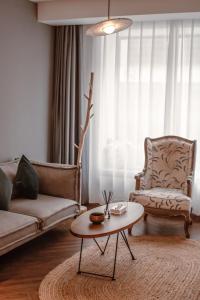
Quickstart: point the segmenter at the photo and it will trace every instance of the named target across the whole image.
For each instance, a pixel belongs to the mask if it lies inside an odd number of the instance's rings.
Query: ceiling
[[[99,21],[105,19],[107,12],[107,0],[32,0],[29,1],[38,3],[38,20],[39,22],[51,25],[85,24],[91,24]],[[147,19],[159,19],[196,18],[200,18],[200,0],[169,0],[165,1],[161,0],[111,0],[111,15],[115,17],[126,16],[133,18],[134,20]]]
[[[44,2],[53,1],[55,0],[29,0],[32,2],[39,3],[40,2]]]

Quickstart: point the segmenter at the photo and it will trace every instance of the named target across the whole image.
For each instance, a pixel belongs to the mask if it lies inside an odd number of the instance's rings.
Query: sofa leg
[[[132,226],[128,228],[128,234],[131,235],[132,233],[133,226]]]
[[[190,238],[189,228],[190,222],[191,221],[187,218],[186,218],[184,223],[184,227],[185,233],[186,238]]]
[[[146,222],[148,215],[146,212],[144,215],[144,221]]]

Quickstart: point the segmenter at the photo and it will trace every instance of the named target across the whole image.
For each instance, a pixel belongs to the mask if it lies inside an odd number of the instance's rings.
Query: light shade
[[[131,19],[125,18],[115,18],[113,19],[109,19],[98,23],[89,27],[86,33],[87,35],[92,36],[103,36],[121,31],[127,28],[132,25],[133,21]]]

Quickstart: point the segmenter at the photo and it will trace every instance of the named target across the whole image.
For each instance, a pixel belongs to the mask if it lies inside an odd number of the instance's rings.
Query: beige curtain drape
[[[80,33],[80,26],[71,25],[73,26],[62,26],[56,27],[55,38],[54,85],[53,99],[51,107],[51,122],[50,145],[50,158],[51,162],[74,164],[76,161],[76,150],[74,146],[74,143],[78,144],[79,140],[80,100],[80,57],[79,53]]]

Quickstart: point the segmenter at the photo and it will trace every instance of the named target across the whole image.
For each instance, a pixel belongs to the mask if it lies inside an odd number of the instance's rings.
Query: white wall
[[[48,144],[48,120],[49,116],[48,111],[51,92],[52,51],[53,31],[52,27],[46,25],[38,24],[36,18],[36,5],[26,0],[8,0],[4,1],[0,1],[0,161],[4,161],[18,156],[23,153],[34,159],[43,160],[47,160]]]

